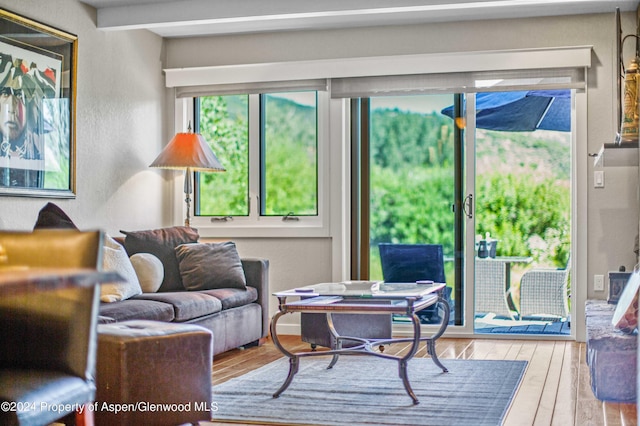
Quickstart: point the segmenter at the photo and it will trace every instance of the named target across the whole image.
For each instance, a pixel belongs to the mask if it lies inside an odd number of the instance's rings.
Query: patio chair
[[[507,299],[508,295],[505,288],[506,278],[506,263],[494,259],[476,258],[475,263],[475,312],[485,314],[493,314],[515,320],[514,313],[510,310]]]
[[[438,244],[403,244],[381,243],[379,247],[383,278],[386,283],[400,283],[415,282],[419,280],[430,280],[440,283],[445,283],[443,247]],[[424,323],[438,323],[440,317],[437,304],[416,313]],[[443,295],[451,307],[450,295],[452,289],[445,287]]]
[[[96,389],[94,381],[97,341],[97,322],[99,302],[99,286],[91,286],[32,292],[0,298],[0,341],[2,345],[0,353],[0,401],[7,402],[16,409],[0,411],[0,425],[41,425],[58,422],[78,408],[75,419],[63,419],[76,424],[93,424],[93,412],[85,405],[94,401]],[[101,231],[82,232],[74,230],[43,230],[31,232],[0,231],[0,243],[6,251],[9,267],[18,265],[32,267],[101,269],[103,235]]]
[[[566,318],[569,312],[568,305],[568,290],[570,271],[569,265],[564,269],[549,269],[539,268],[533,269],[524,273],[521,279],[520,288],[520,311],[521,317],[530,317],[553,318],[557,319]]]

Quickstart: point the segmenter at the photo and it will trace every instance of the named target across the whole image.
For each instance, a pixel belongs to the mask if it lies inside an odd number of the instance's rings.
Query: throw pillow
[[[181,245],[175,248],[184,287],[189,290],[202,290],[228,288],[246,289],[246,279],[240,258],[234,242],[225,242],[223,243],[209,243],[187,244]]]
[[[71,219],[69,217],[60,207],[53,203],[49,202],[40,210],[35,224],[34,229],[62,228],[63,229],[78,229]]]
[[[105,234],[104,239],[104,246],[116,250],[123,249],[124,247],[108,234]]]
[[[612,323],[615,328],[625,333],[633,333],[636,329],[638,325],[638,291],[640,287],[640,271],[634,271],[619,298],[618,303],[612,318]]]
[[[164,277],[161,285],[159,291],[177,291],[184,290],[181,278],[175,251],[176,247],[182,244],[191,243],[196,243],[199,237],[197,230],[193,228],[180,226],[175,227],[131,232],[125,231],[120,231],[126,235],[124,243],[127,253],[131,256],[137,253],[150,253],[159,258],[163,265],[164,269]]]
[[[108,271],[116,271],[126,280],[122,282],[104,283],[100,287],[101,292],[100,301],[109,303],[127,299],[138,294],[143,293],[135,271],[124,248],[120,246],[119,250],[105,245],[103,248],[103,270]]]
[[[157,292],[164,278],[164,270],[162,262],[155,256],[149,253],[138,253],[131,256],[130,259],[139,281],[143,293],[150,293]]]

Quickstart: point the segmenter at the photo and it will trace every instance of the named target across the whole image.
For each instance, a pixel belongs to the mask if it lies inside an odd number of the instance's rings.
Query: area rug
[[[527,365],[526,361],[474,360],[441,360],[450,372],[444,373],[428,358],[416,358],[409,362],[408,374],[412,387],[420,402],[416,406],[407,394],[398,375],[397,361],[368,356],[342,356],[332,369],[327,369],[330,357],[301,358],[299,371],[289,388],[277,399],[272,396],[285,380],[288,372],[288,358],[280,359],[244,375],[213,387],[213,421],[266,424],[339,426],[378,425],[400,425],[443,426],[452,425],[495,426],[501,424],[519,385]]]

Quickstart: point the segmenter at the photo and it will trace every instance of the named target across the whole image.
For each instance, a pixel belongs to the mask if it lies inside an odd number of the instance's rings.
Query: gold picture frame
[[[59,198],[75,198],[76,183],[75,132],[77,47],[78,41],[77,36],[0,8],[0,195]]]

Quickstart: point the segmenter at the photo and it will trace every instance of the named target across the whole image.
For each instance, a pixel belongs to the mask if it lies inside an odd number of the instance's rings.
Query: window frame
[[[261,143],[260,93],[249,93],[249,216],[238,216],[225,220],[219,216],[194,216],[196,201],[191,204],[191,226],[197,228],[201,237],[326,237],[330,236],[329,211],[330,198],[329,187],[330,182],[329,169],[329,93],[317,90],[317,122],[318,212],[318,216],[295,216],[298,220],[283,220],[285,216],[260,216],[260,207]],[[182,97],[175,100],[175,129],[186,129],[190,122],[195,122],[194,97]],[[172,199],[183,198],[183,174],[175,179],[172,188]],[[186,214],[185,203],[174,202],[173,222],[178,224]],[[222,164],[227,169],[233,165]]]
[[[319,165],[318,161],[319,141],[319,136],[318,109],[319,103],[317,90],[301,91],[289,92],[292,93],[311,93],[315,94],[316,121],[315,131],[316,141],[316,178],[315,187],[316,197],[315,214],[295,214],[295,212],[291,212],[285,216],[276,214],[266,214],[267,206],[266,193],[268,192],[267,181],[267,153],[269,141],[268,142],[266,128],[268,119],[267,112],[267,96],[279,94],[287,92],[274,92],[262,93],[259,95],[260,117],[260,147],[261,151],[260,156],[260,188],[259,209],[261,217],[279,217],[285,220],[299,221],[303,217],[315,217],[319,215],[319,206],[318,202],[319,196]]]

